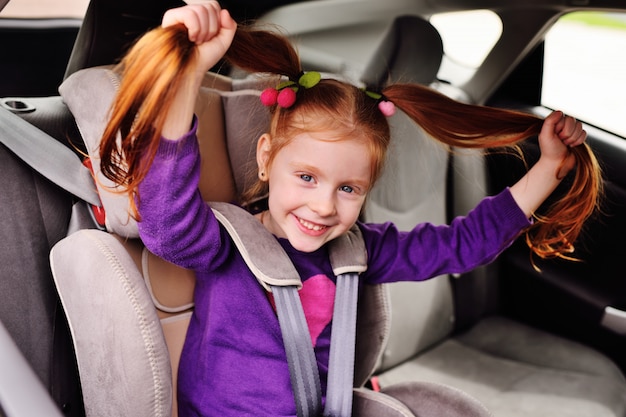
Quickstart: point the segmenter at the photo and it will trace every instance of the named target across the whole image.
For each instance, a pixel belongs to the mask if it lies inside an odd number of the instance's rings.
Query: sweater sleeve
[[[364,277],[367,283],[379,283],[399,281],[414,281],[425,280],[441,274],[467,272],[477,267],[491,262],[519,236],[520,232],[531,224],[513,198],[509,190],[505,189],[498,195],[485,198],[466,216],[457,217],[448,225],[437,226],[429,223],[418,224],[413,230],[406,232],[399,231],[392,223],[361,225],[368,252],[369,264]]]
[[[170,262],[188,269],[198,270],[209,269],[219,253],[222,239],[219,225],[208,205],[204,202],[198,189],[200,173],[200,159],[196,134],[197,122],[194,118],[193,128],[186,134],[177,140],[162,139],[148,173],[139,186],[137,203],[140,219],[138,226],[141,239],[150,251]]]

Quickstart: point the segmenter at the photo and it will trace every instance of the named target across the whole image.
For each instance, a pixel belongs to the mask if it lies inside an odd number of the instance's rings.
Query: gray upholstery
[[[73,364],[73,356],[69,334],[66,329],[65,319],[59,308],[47,256],[51,247],[65,235],[71,210],[71,198],[25,164],[5,147],[0,145],[0,166],[4,183],[0,198],[2,213],[0,219],[0,320],[15,342],[44,386],[49,390],[57,405],[70,404],[72,409],[68,412],[68,416],[78,416],[81,410],[78,375]]]
[[[102,202],[106,212],[106,230],[124,238],[125,247],[111,234],[98,231],[78,231],[57,244],[51,254],[54,277],[73,335],[87,417],[114,416],[176,416],[171,364],[176,368],[189,317],[187,313],[173,317],[166,317],[160,322],[152,295],[143,280],[149,271],[142,271],[141,251],[136,222],[130,215],[127,194],[113,192],[112,183],[101,174],[99,164],[99,142],[107,122],[110,107],[118,85],[118,77],[108,66],[82,70],[71,75],[60,88],[61,95],[74,116],[92,161]],[[215,88],[231,89],[230,80],[207,76],[210,84],[202,87],[195,107],[199,118],[198,134],[201,155],[213,178],[200,182],[200,190],[206,198],[232,200],[237,186],[243,187],[246,173],[233,180],[230,165],[239,163],[238,159],[229,162],[224,136],[228,134],[231,139],[231,153],[254,159],[255,141],[265,129],[266,111],[260,104],[257,90],[245,89],[246,85],[239,82],[240,91],[222,91]],[[152,282],[167,273],[174,279],[185,276],[185,286],[189,282],[188,271],[168,265],[163,272],[150,270]],[[236,114],[238,110],[246,118],[225,117],[225,113]],[[155,260],[148,260],[148,265],[164,266]],[[212,184],[216,176],[219,187]],[[97,93],[99,100],[92,99]]]
[[[84,71],[71,75],[59,88],[61,95],[74,116],[92,162],[97,180],[96,183],[103,206],[107,208],[106,229],[122,236],[134,238],[138,236],[136,223],[130,216],[128,197],[122,193],[116,193],[114,183],[103,176],[99,169],[99,141],[105,129],[109,114],[109,110],[116,91],[113,87],[117,82],[117,77],[114,72],[108,69],[104,69],[100,71]],[[94,91],[98,91],[98,99],[94,99]]]
[[[409,408],[400,401],[389,396],[368,389],[360,388],[354,390],[353,405],[353,413],[355,417],[413,417],[415,416]]]
[[[457,336],[453,335],[454,310],[449,277],[440,277],[430,282],[389,284],[390,335],[378,374],[379,382],[383,389],[412,381],[425,381],[453,386],[477,398],[497,417],[564,416],[626,416],[626,383],[622,374],[610,360],[589,348],[551,335],[499,316],[493,316],[470,323],[473,327],[465,333]],[[444,223],[446,208],[452,206],[457,213],[465,214],[484,194],[485,188],[481,157],[474,152],[454,153],[455,195],[463,188],[463,200],[446,202],[448,158],[446,150],[435,144],[400,114],[391,119],[393,127],[393,142],[386,172],[371,194],[366,211],[366,221],[392,221],[405,229],[424,221]],[[419,75],[416,81],[423,82],[423,61],[442,59],[429,53],[428,56],[412,56],[412,60],[388,60],[392,66],[384,76],[393,81],[409,81],[414,67]],[[475,299],[487,304],[491,293],[487,275],[480,275],[471,283],[485,286],[465,289],[484,296]],[[408,31],[405,35],[390,34],[401,42],[418,40],[414,28],[424,26],[423,22],[409,25],[404,17],[401,27]],[[365,74],[364,79],[380,79],[380,71],[375,64],[376,74]],[[476,306],[477,310],[489,311],[489,306]]]
[[[443,53],[443,42],[437,30],[427,21],[416,16],[401,16],[396,18],[385,34],[381,42],[373,55],[374,59],[368,64],[361,79],[367,86],[378,86],[383,85],[390,79],[401,81],[413,82],[428,85],[434,81],[440,66]],[[420,65],[415,65],[416,59]]]
[[[574,416],[579,417],[626,416],[626,385],[617,368],[608,359],[591,349],[500,317],[496,316],[482,320],[468,332],[457,337],[447,339],[432,349],[379,376],[382,387],[403,381],[420,380],[448,384],[466,392],[481,400],[496,417],[523,416]]]
[[[157,314],[140,272],[129,254],[112,234],[96,230],[83,230],[73,234],[59,242],[51,251],[51,264],[56,285],[67,315],[74,341],[80,373],[86,416],[97,416],[170,417],[172,408],[172,377],[167,349]]]
[[[382,390],[383,393],[400,400],[419,417],[490,417],[492,415],[486,407],[474,398],[462,391],[456,388],[442,384],[425,382],[409,382],[394,385]]]
[[[71,75],[59,88],[62,97],[74,116],[92,162],[97,179],[98,190],[103,204],[107,209],[107,230],[122,236],[133,238],[138,237],[136,222],[129,215],[128,197],[124,194],[115,192],[115,185],[99,172],[99,142],[105,128],[110,108],[118,83],[118,76],[109,66],[96,69],[83,70]],[[246,82],[240,81],[231,85],[203,86],[196,106],[196,110],[212,112],[212,100],[219,100],[224,108],[223,114],[224,134],[230,139],[227,144],[229,150],[222,153],[231,156],[230,166],[242,167],[235,172],[236,193],[240,193],[256,175],[250,163],[255,161],[256,139],[265,131],[268,123],[267,110],[256,98],[260,93],[258,89],[250,90],[255,84],[258,88],[261,81],[254,80]],[[223,91],[219,88],[237,88],[237,91]],[[93,100],[94,91],[98,91],[99,99]],[[204,127],[201,120],[199,134]],[[220,181],[220,187],[224,188],[224,181]]]
[[[445,186],[448,167],[449,153],[446,148],[427,137],[423,130],[400,111],[390,119],[392,140],[384,173],[368,197],[365,213],[365,220],[375,222],[392,221],[402,230],[409,230],[418,223],[428,221],[439,225],[446,221],[446,191]],[[389,342],[383,354],[380,371],[395,366],[449,335],[453,329],[453,305],[450,284],[446,275],[421,283],[399,283],[387,286],[391,301]],[[429,23],[418,17],[402,17],[389,31],[382,45],[396,44],[403,41],[410,45],[418,45],[411,48],[413,60],[398,55],[398,51],[408,52],[401,46],[381,48],[376,56],[376,63],[369,66],[362,78],[369,84],[391,81],[414,81],[411,74],[418,70],[417,82],[428,83],[434,81],[442,58],[441,41],[436,31]],[[388,62],[391,68],[384,72],[380,67],[377,61]],[[426,42],[432,42],[435,38],[435,47],[428,47]],[[408,319],[419,316],[419,320]],[[387,53],[392,55],[385,59]],[[423,71],[429,69],[428,75]]]
[[[461,390],[443,384],[424,382],[410,382],[395,385],[379,392],[363,389],[354,389],[354,398],[353,417],[492,417],[491,413],[478,401]]]

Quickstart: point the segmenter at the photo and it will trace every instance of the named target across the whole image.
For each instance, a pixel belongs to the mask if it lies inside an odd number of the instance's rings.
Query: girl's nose
[[[321,217],[326,217],[334,215],[336,212],[336,208],[335,201],[331,192],[319,190],[309,204],[310,209]]]

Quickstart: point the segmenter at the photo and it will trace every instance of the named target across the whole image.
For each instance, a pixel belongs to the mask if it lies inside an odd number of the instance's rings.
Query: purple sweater
[[[227,234],[202,199],[197,188],[200,170],[200,161],[194,128],[178,141],[162,141],[149,173],[140,186],[140,236],[149,250],[168,261],[196,272],[195,306],[179,367],[178,394],[180,416],[256,416],[296,416],[287,361],[277,317],[269,295],[263,290],[249,270]],[[454,220],[449,226],[419,225],[409,232],[398,231],[393,224],[359,224],[365,241],[369,260],[368,270],[361,274],[361,282],[371,284],[407,280],[420,281],[445,273],[463,272],[492,261],[530,223],[506,189],[497,196],[484,199],[468,216]],[[319,367],[323,393],[325,393],[335,282],[325,246],[310,254],[297,251],[284,239],[279,239],[301,276],[304,285],[300,293]]]

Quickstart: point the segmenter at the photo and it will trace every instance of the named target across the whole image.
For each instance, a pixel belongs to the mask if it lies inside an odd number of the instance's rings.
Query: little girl
[[[263,92],[262,99],[272,110],[270,130],[259,138],[257,148],[258,182],[244,197],[245,203],[267,195],[267,208],[255,216],[278,240],[298,270],[303,282],[301,297],[325,393],[335,284],[326,244],[357,224],[362,232],[368,254],[368,270],[361,274],[361,283],[376,284],[391,282],[399,276],[422,280],[441,274],[463,272],[492,261],[530,224],[529,218],[577,162],[582,173],[591,154],[572,150],[584,149],[586,134],[579,122],[556,111],[542,121],[528,115],[455,103],[424,87],[409,85],[387,86],[381,93],[367,92],[344,82],[318,78],[318,73],[302,73],[296,53],[284,38],[265,32],[240,29],[216,1],[167,11],[162,26],[130,52],[123,64],[125,75],[101,149],[103,173],[128,188],[137,208],[141,238],[149,249],[162,258],[196,272],[195,307],[180,364],[178,401],[180,416],[294,416],[296,412],[284,346],[276,314],[269,297],[246,266],[233,243],[200,196],[197,186],[200,163],[193,110],[202,75],[224,57],[244,69],[287,77],[290,81]],[[538,133],[542,156],[521,180],[496,196],[484,199],[468,216],[454,220],[449,226],[417,225],[411,232],[400,232],[391,224],[363,224],[358,218],[367,196],[380,174],[390,136],[387,118],[397,106],[438,139],[455,146],[474,147],[503,146]],[[538,254],[557,256],[569,250],[570,231],[563,226],[533,240],[533,248]],[[594,176],[588,177],[582,184],[598,191]],[[588,213],[578,213],[574,221],[577,226]],[[121,145],[114,140],[119,128],[123,134]],[[150,67],[150,58],[159,68]],[[133,103],[124,104],[124,96]]]

